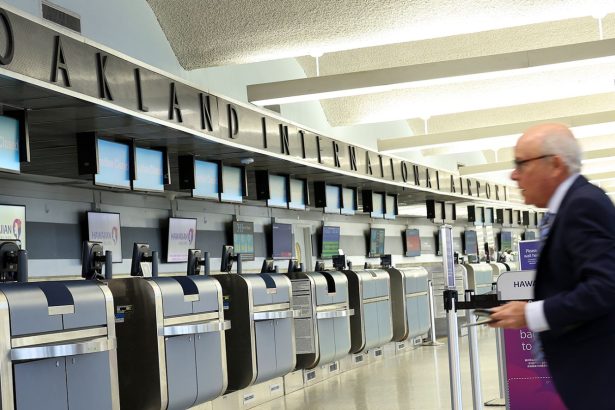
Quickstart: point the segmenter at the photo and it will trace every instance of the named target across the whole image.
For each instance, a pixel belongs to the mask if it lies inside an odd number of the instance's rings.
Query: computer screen
[[[305,187],[307,182],[302,179],[296,179],[290,178],[290,201],[288,204],[288,209],[306,210],[306,206]]]
[[[326,202],[326,206],[324,209],[324,213],[330,213],[339,214],[341,206],[340,200],[341,192],[341,187],[334,185],[326,185],[325,190]]]
[[[478,255],[478,244],[477,235],[476,231],[472,230],[466,230],[464,234],[464,253],[467,255]]]
[[[370,216],[373,218],[384,218],[384,203],[385,199],[383,194],[374,192],[372,194],[372,203],[373,209]]]
[[[512,250],[512,232],[510,231],[501,231],[500,235],[500,239],[499,250],[501,252]]]
[[[220,201],[233,202],[243,202],[243,182],[242,169],[238,167],[226,166],[222,166],[222,174],[223,188],[220,197]],[[238,252],[236,248],[234,252]]]
[[[381,228],[370,228],[370,238],[369,257],[379,257],[385,253],[384,249],[385,243],[385,229]]]
[[[195,160],[194,165],[195,187],[192,191],[192,196],[195,198],[212,199],[219,200],[219,167],[218,163],[199,160]]]
[[[293,245],[292,226],[291,224],[277,223],[273,223],[272,228],[272,257],[275,259],[288,259],[293,257]]]
[[[405,252],[405,256],[412,257],[421,255],[421,242],[419,233],[419,229],[405,229],[405,245],[406,249]]]
[[[234,221],[233,224],[233,248],[234,252],[233,255],[242,254],[242,260],[254,260],[254,226],[252,222]]]
[[[160,192],[164,191],[164,182],[163,178],[164,168],[164,152],[157,150],[135,147],[135,157],[134,161],[135,173],[136,178],[132,182],[132,186],[133,190]]]
[[[343,205],[341,209],[341,213],[345,215],[354,215],[357,209],[356,204],[356,200],[357,192],[356,188],[350,188],[342,187],[342,195]]]
[[[120,224],[120,213],[94,212],[87,212],[88,236],[88,241],[97,242],[101,242],[104,249],[112,251],[112,258],[114,263],[122,261],[121,231]]]
[[[168,234],[167,257],[167,262],[186,262],[188,259],[188,250],[196,248],[196,236],[197,220],[194,218],[178,218],[170,217],[168,223]]]
[[[284,208],[288,208],[287,195],[287,176],[280,175],[276,175],[268,174],[269,191],[270,197],[267,201],[267,206]]]
[[[130,168],[130,146],[126,144],[104,140],[97,137],[98,173],[94,175],[94,184],[102,186],[131,189]]]
[[[396,217],[396,199],[397,199],[395,195],[386,195],[385,198],[385,202],[386,208],[384,216],[385,220],[386,219],[394,220]]]
[[[19,120],[4,116],[0,116],[0,169],[8,171],[20,172],[20,155],[19,148],[20,144],[19,139]]]
[[[339,254],[340,234],[340,227],[336,226],[323,226],[322,233],[322,249],[321,256],[324,260],[330,258],[334,255]]]

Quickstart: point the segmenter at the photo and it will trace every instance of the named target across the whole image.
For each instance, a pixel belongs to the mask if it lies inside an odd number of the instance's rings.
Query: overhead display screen
[[[500,236],[500,247],[499,251],[503,252],[504,251],[511,251],[512,249],[512,232],[510,231],[501,231]]]
[[[292,224],[274,223],[272,227],[272,257],[275,259],[291,259],[293,255],[292,249],[293,251]]]
[[[356,200],[356,190],[351,188],[342,187],[342,192],[343,206],[341,210],[341,214],[348,215],[354,215],[356,210],[355,204]]]
[[[88,234],[88,241],[101,242],[105,251],[109,250],[112,251],[112,260],[114,263],[118,262],[122,262],[121,231],[120,224],[120,213],[93,212],[87,212]]]
[[[0,205],[0,239],[5,240],[16,240],[20,241],[21,249],[26,249],[26,207],[21,205]]]
[[[340,227],[334,226],[323,226],[322,237],[322,251],[321,255],[323,259],[330,258],[334,255],[339,255],[340,231]]]
[[[153,191],[160,192],[164,191],[163,169],[164,155],[162,151],[135,147],[135,169],[136,179],[133,181],[132,186],[134,190]]]
[[[173,218],[169,218],[168,240],[167,255],[167,262],[187,262],[188,258],[188,249],[196,249],[196,236],[197,220],[194,218]]]
[[[192,191],[192,196],[196,198],[211,199],[219,200],[219,188],[218,179],[219,167],[218,163],[198,160],[195,160],[195,171],[194,169],[195,177],[195,187]]]
[[[421,242],[419,233],[419,229],[405,229],[405,241],[406,249],[405,256],[411,257],[420,256],[421,254]]]
[[[268,177],[269,183],[269,187],[270,199],[267,200],[267,206],[277,207],[281,207],[286,208],[288,204],[287,203],[287,177],[278,175],[271,175],[271,173]]]
[[[394,195],[386,195],[385,199],[386,203],[386,211],[383,218],[387,219],[394,220],[396,216],[395,213],[395,199],[396,199]]]
[[[19,121],[16,119],[0,116],[0,170],[16,172],[20,172],[19,134]]]
[[[223,166],[222,169],[223,191],[220,195],[220,200],[228,202],[243,202],[243,191],[242,187],[243,183],[242,172],[242,168],[227,166]]]
[[[370,228],[370,238],[369,257],[378,257],[384,254],[385,238],[385,230],[382,228]]]
[[[254,260],[254,226],[252,222],[233,221],[233,237],[234,255],[240,254],[242,255],[241,260]]]
[[[380,193],[374,193],[376,192],[372,193],[372,201],[373,209],[370,215],[373,218],[384,218],[384,195]]]
[[[94,181],[95,185],[124,188],[131,188],[130,171],[130,149],[129,145],[115,142],[108,141],[101,139],[97,139],[98,173],[94,175]]]
[[[288,208],[290,209],[305,210],[306,206],[305,189],[306,181],[299,179],[294,179],[290,178],[290,201],[288,204]]]
[[[466,230],[464,237],[465,238],[464,242],[464,253],[467,255],[478,255],[478,244],[477,235],[476,231],[472,230]]]
[[[341,206],[340,201],[340,196],[341,192],[340,191],[341,187],[332,185],[326,185],[326,206],[324,209],[324,213],[334,213],[339,214]]]

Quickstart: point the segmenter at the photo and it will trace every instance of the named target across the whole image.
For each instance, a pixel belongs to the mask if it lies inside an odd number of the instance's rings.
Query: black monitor
[[[469,255],[478,255],[478,246],[477,235],[476,231],[472,230],[465,230],[463,237],[463,248],[464,254]]]
[[[385,228],[371,228],[370,231],[369,252],[368,257],[379,257],[384,254],[385,240]]]
[[[141,264],[143,262],[152,262],[152,276],[154,276],[154,265],[156,264],[155,259],[148,243],[134,243],[133,248],[131,266],[131,276],[145,276]]]
[[[209,275],[209,252],[203,252],[199,249],[189,249],[187,259],[187,276],[200,275],[200,269],[202,265],[204,268],[204,275]]]
[[[25,251],[21,251],[19,241],[15,240],[2,240],[0,243],[0,282],[17,281],[27,281],[27,257]]]
[[[289,259],[289,262],[287,271],[288,273],[295,272],[301,272],[303,271],[302,266],[297,259]]]
[[[277,223],[273,223],[272,228],[272,255],[273,259],[288,259],[293,257],[293,243],[292,226],[291,224]]]
[[[84,241],[82,249],[82,272],[81,277],[89,280],[96,279],[103,279],[102,270],[103,265],[105,265],[106,269],[112,268],[106,264],[105,254],[103,246],[101,242],[88,241]]]
[[[228,245],[224,245],[222,251],[220,272],[224,272],[228,273],[232,270],[233,262],[233,254],[234,250],[233,246]]]
[[[323,259],[330,258],[335,255],[339,254],[340,238],[340,227],[336,226],[328,226],[324,225],[322,229],[321,248],[321,256]]]
[[[386,268],[388,268],[392,266],[392,255],[388,254],[384,254],[386,255],[381,255],[380,260],[381,258],[381,267]]]
[[[274,262],[272,259],[264,259],[263,262],[261,269],[261,273],[275,273],[275,269]]]
[[[421,255],[421,243],[418,229],[405,229],[405,256],[412,257]]]
[[[324,261],[316,261],[315,268],[313,269],[317,272],[320,272],[325,270],[325,266]]]
[[[333,264],[333,268],[336,270],[340,271],[346,269],[346,256],[344,255],[334,255],[332,258]]]

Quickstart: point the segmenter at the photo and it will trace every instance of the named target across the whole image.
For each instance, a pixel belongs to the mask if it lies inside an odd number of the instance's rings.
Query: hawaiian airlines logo
[[[114,226],[112,229],[111,233],[111,237],[114,244],[117,244],[118,238],[118,228]]]
[[[22,229],[22,223],[21,219],[17,218],[13,221],[13,233],[16,239],[21,239]]]
[[[194,240],[195,237],[194,233],[194,229],[190,228],[187,233],[181,232],[175,232],[170,235],[170,239],[177,241],[186,241],[190,244],[192,244]]]

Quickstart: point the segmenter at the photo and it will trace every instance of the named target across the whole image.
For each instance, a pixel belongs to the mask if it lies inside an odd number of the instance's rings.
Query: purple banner
[[[510,329],[504,329],[504,338],[506,357],[506,366],[508,390],[508,410],[564,410],[566,409],[555,389],[546,362],[535,360],[532,355],[532,349],[534,342],[533,333],[528,328],[514,330]]]
[[[540,240],[530,240],[526,241],[519,241],[519,256],[520,266],[521,270],[535,270],[537,264],[538,258],[540,251]]]

